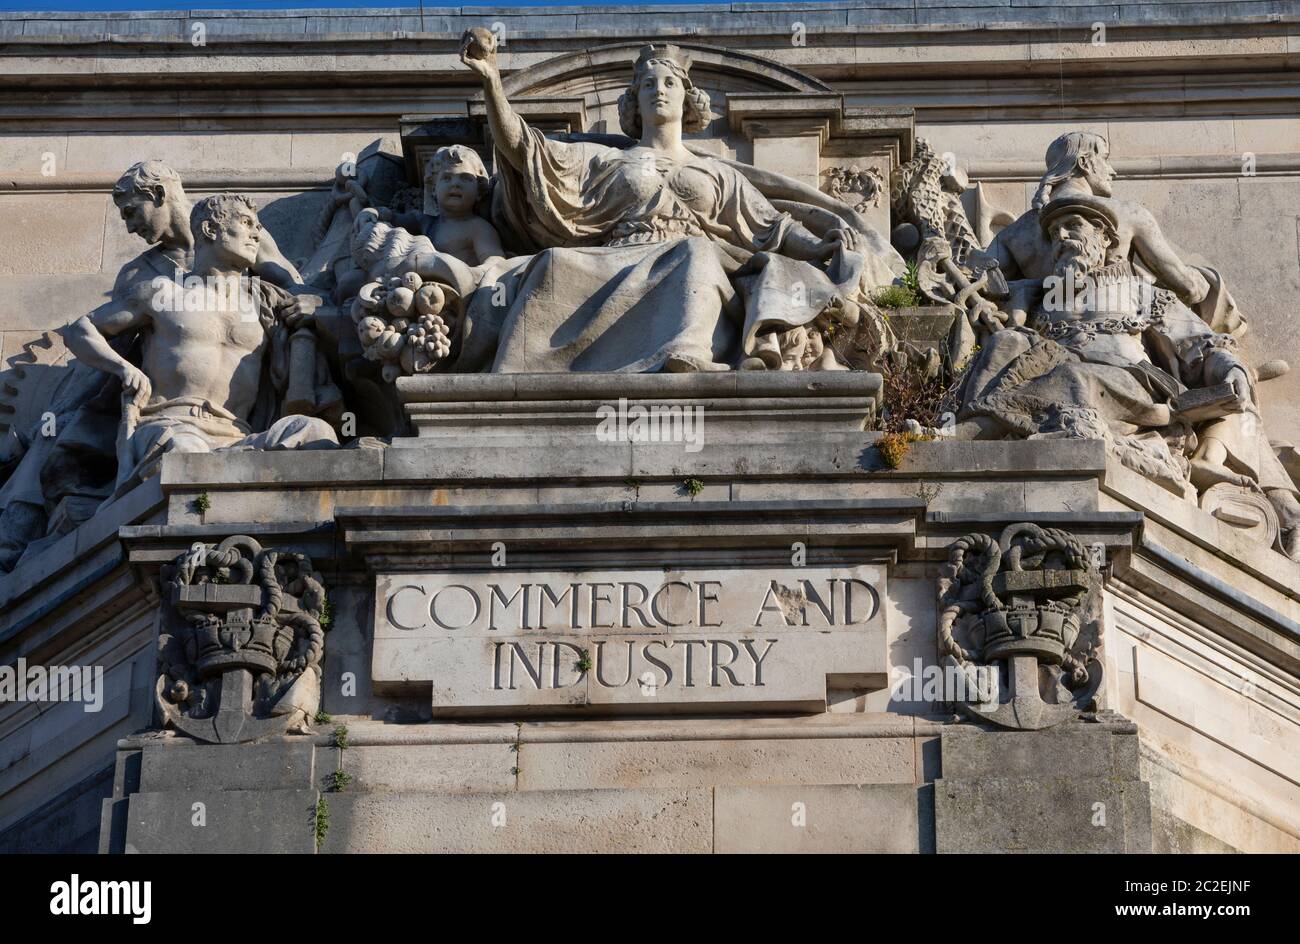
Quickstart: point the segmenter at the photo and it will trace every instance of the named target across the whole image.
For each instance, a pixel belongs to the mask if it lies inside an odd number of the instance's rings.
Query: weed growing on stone
[[[890,285],[877,289],[871,296],[873,302],[881,308],[892,310],[916,306],[920,304],[919,298],[907,287],[900,285]]]
[[[518,756],[521,746],[521,742],[523,723],[522,721],[515,721],[516,735],[515,739],[510,745],[510,751]],[[517,777],[521,769],[516,765],[511,768],[511,775]]]
[[[915,262],[908,262],[907,268],[898,285],[883,286],[872,293],[871,299],[879,308],[896,309],[919,306],[925,303],[920,291],[917,266]]]
[[[329,808],[323,793],[318,799],[315,810],[314,821],[315,842],[318,852],[326,837],[329,826]]]
[[[877,440],[876,447],[886,465],[893,469],[899,469],[912,443],[930,440],[934,438],[910,432],[901,433],[886,433]]]

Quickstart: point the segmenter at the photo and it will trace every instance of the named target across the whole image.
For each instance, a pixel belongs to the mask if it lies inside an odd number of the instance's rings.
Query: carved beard
[[[1067,238],[1058,240],[1055,250],[1055,267],[1054,274],[1067,283],[1078,285],[1090,274],[1102,268],[1105,264],[1108,242],[1103,234],[1094,229],[1077,239]]]

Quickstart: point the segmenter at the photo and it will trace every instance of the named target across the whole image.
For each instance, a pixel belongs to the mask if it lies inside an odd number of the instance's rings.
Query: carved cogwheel
[[[56,332],[48,331],[38,337],[23,344],[22,349],[8,356],[0,367],[0,436],[12,428],[25,432],[34,425],[53,400],[57,387],[67,375],[71,356]]]

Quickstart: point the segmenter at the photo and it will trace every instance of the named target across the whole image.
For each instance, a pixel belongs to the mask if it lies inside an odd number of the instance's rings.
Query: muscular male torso
[[[154,396],[169,399],[195,397],[206,399],[246,421],[255,404],[267,335],[254,307],[245,303],[250,300],[261,303],[255,294],[241,302],[238,298],[208,299],[211,303],[196,308],[189,304],[155,305],[151,312],[151,328],[146,333],[143,368],[151,383]]]

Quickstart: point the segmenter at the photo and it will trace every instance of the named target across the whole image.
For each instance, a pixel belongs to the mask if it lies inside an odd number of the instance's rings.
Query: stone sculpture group
[[[463,39],[461,59],[481,80],[493,150],[493,171],[467,146],[444,146],[427,162],[422,199],[380,200],[353,165],[341,165],[325,209],[311,232],[311,256],[296,265],[284,257],[247,197],[219,193],[191,205],[178,174],[157,159],[127,169],[113,192],[125,226],[150,246],[122,269],[109,301],[64,329],[67,347],[76,357],[50,407],[54,429],[12,430],[0,450],[0,571],[155,473],[168,451],[339,448],[402,434],[400,411],[383,404],[404,375],[472,372],[846,370],[888,363],[897,342],[873,296],[912,270],[925,301],[957,312],[946,348],[926,361],[959,386],[954,425],[921,433],[983,439],[1101,438],[1121,463],[1204,508],[1233,504],[1259,519],[1262,539],[1300,560],[1300,499],[1260,420],[1258,384],[1286,370],[1286,364],[1245,362],[1236,343],[1246,324],[1217,272],[1182,262],[1147,209],[1114,196],[1106,140],[1078,131],[1052,141],[1033,207],[983,246],[961,208],[965,179],[923,142],[888,184],[863,174],[832,173],[825,191],[717,156],[687,139],[713,117],[708,94],[692,83],[689,58],[672,45],[644,48],[618,105],[622,134],[544,134],[521,117],[504,94],[491,33],[472,29]],[[887,189],[896,226],[881,235],[861,216]],[[847,349],[867,350],[867,359],[847,363]]]

